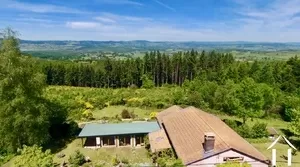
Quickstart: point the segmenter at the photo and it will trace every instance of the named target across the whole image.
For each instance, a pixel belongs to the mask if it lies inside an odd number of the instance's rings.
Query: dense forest
[[[292,117],[291,110],[299,107],[300,101],[298,96],[300,79],[300,60],[296,57],[291,58],[287,61],[263,60],[265,61],[237,61],[231,54],[219,53],[215,51],[207,52],[203,51],[199,52],[193,50],[185,52],[179,52],[171,56],[168,56],[157,51],[148,52],[143,58],[133,58],[122,60],[109,59],[87,62],[47,61],[41,61],[40,65],[46,76],[46,82],[50,85],[62,85],[80,87],[119,88],[145,88],[147,89],[155,87],[176,87],[176,89],[169,89],[164,91],[173,91],[172,95],[159,96],[159,99],[153,97],[148,100],[146,106],[151,107],[157,107],[161,106],[166,107],[173,104],[184,105],[191,105],[202,108],[217,110],[231,115],[235,115],[239,116],[245,120],[249,117],[280,116],[286,120],[291,121]],[[126,98],[135,98],[120,93],[119,99]],[[107,101],[118,97],[107,97]],[[117,105],[127,103],[121,100]],[[141,98],[147,98],[147,94],[144,94]]]
[[[141,87],[146,80],[152,80],[155,86],[161,86],[165,84],[171,84],[182,85],[185,81],[197,79],[205,81],[214,81],[219,84],[223,84],[229,79],[235,82],[239,82],[248,77],[252,78],[256,83],[265,83],[269,85],[280,89],[286,92],[293,92],[298,88],[300,79],[299,76],[300,60],[296,57],[289,59],[289,61],[257,61],[251,62],[235,61],[233,56],[230,54],[219,53],[214,51],[210,52],[203,51],[199,53],[196,51],[192,50],[187,52],[179,52],[171,56],[168,56],[157,51],[149,52],[142,58],[132,58],[124,60],[118,60],[106,58],[105,60],[101,60],[89,62],[79,62],[79,63],[63,61],[44,61],[40,62],[44,72],[47,77],[47,84],[52,85],[62,85],[86,87],[105,87],[117,88],[133,86]]]

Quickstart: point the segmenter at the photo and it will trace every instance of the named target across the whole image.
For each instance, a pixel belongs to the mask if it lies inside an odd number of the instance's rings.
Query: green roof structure
[[[80,133],[78,137],[80,138],[89,137],[103,136],[116,135],[135,134],[144,134],[159,130],[160,128],[157,122],[140,122],[136,123],[120,123],[108,124],[92,123],[86,124]]]

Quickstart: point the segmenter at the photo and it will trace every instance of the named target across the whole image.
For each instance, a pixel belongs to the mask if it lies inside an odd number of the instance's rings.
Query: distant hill
[[[252,51],[293,51],[300,50],[300,43],[277,43],[255,42],[246,42],[242,41],[230,42],[153,42],[141,40],[133,41],[37,41],[21,40],[21,51],[55,51],[64,50],[68,51],[91,52],[99,51],[114,52],[129,52],[140,51],[159,50],[163,51],[172,50],[187,50],[191,49],[202,50],[221,50]]]

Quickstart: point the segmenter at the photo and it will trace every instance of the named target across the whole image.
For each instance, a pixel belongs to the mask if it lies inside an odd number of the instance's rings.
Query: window
[[[110,146],[115,145],[115,140],[114,136],[106,136],[104,137],[103,138],[103,146]]]
[[[244,157],[225,157],[224,156],[223,161],[227,162],[228,161],[235,161],[240,162],[244,160]]]
[[[119,146],[130,146],[131,144],[131,136],[119,136]]]
[[[140,146],[144,144],[144,136],[142,135],[138,135],[134,136],[136,137],[136,145],[140,145]]]

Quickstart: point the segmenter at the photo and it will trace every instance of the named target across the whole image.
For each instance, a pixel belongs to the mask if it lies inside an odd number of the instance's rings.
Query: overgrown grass
[[[147,163],[151,164],[151,159],[147,157],[147,152],[145,148],[133,148],[129,147],[125,148],[103,148],[96,150],[89,149],[85,148],[82,147],[81,139],[76,139],[71,143],[63,150],[58,153],[62,153],[66,156],[62,158],[58,158],[56,153],[54,157],[54,162],[60,164],[64,161],[67,162],[70,155],[74,153],[77,149],[78,150],[86,156],[88,156],[93,164],[102,164],[109,167],[112,166],[112,162],[113,158],[117,156],[119,158],[125,158],[129,160],[130,164],[134,164]]]
[[[130,162],[129,163],[135,166],[141,166],[138,164],[148,164],[152,165],[152,160],[148,157],[146,148],[133,148],[129,147],[125,148],[126,147],[120,148],[103,148],[96,150],[89,149],[85,148],[82,147],[82,143],[81,139],[75,139],[75,140],[66,146],[66,148],[55,154],[53,154],[53,158],[54,162],[58,165],[62,164],[62,162],[64,162],[68,163],[68,159],[70,155],[74,154],[75,151],[78,150],[85,156],[90,158],[91,162],[90,164],[97,165],[97,164],[102,165],[106,167],[111,167],[113,166],[112,162],[113,158],[117,157],[121,159],[126,159]],[[9,167],[13,165],[14,161],[14,159],[2,166],[4,167]],[[61,153],[65,155],[63,158],[59,158],[57,154],[62,154]]]
[[[269,118],[255,118],[251,119],[251,118],[246,121],[246,123],[247,125],[252,126],[258,122],[262,123],[266,123],[267,125],[267,127],[274,127],[279,133],[281,129],[286,129],[288,127],[289,123],[279,119]],[[222,119],[228,119],[237,120],[241,122],[242,122],[242,119],[239,118],[235,116],[230,116],[222,114],[223,115],[219,115],[217,116],[221,118]]]
[[[118,115],[120,116],[122,111],[125,109],[129,111],[130,112],[134,112],[135,115],[137,115],[137,118],[149,118],[150,113],[156,111],[161,111],[158,109],[154,109],[146,108],[144,109],[136,107],[117,106],[116,106],[111,106],[101,109],[96,109],[93,111],[93,115],[96,120],[99,120],[103,118],[104,117],[115,117],[113,116]]]

